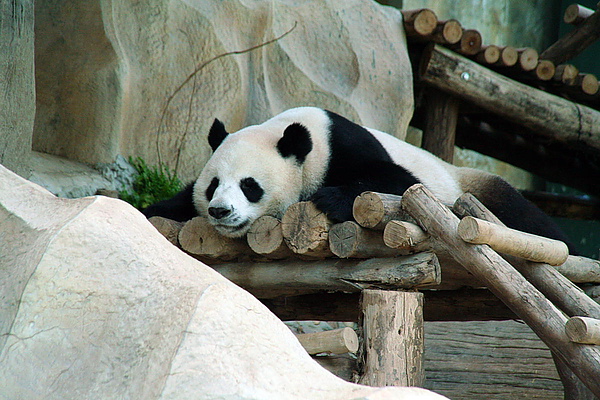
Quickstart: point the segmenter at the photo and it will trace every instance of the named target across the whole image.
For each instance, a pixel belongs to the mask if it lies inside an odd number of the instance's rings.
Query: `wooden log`
[[[432,10],[424,8],[425,9],[407,10],[402,10],[404,21],[404,26],[407,36],[412,37],[427,36],[432,34],[436,28],[438,20],[436,15]]]
[[[570,281],[574,283],[600,283],[600,261],[591,259],[584,257],[570,255],[562,265],[553,267]]]
[[[566,322],[565,329],[567,335],[572,342],[584,344],[591,344],[600,345],[600,319],[577,316],[576,317],[572,317]]]
[[[578,68],[571,64],[561,64],[556,67],[555,74],[553,78],[554,81],[564,84],[574,85],[579,72]]]
[[[438,21],[436,28],[432,35],[432,40],[438,43],[445,44],[453,44],[457,43],[461,40],[463,33],[463,29],[459,21],[453,19],[449,19],[451,20]]]
[[[578,74],[574,82],[574,86],[580,88],[582,92],[588,95],[594,95],[598,93],[600,86],[598,80],[596,76],[592,74]]]
[[[167,218],[156,216],[152,216],[154,217],[149,218],[149,222],[170,242],[175,245],[179,247],[178,236],[185,223],[176,221]]]
[[[538,64],[534,70],[534,77],[542,81],[549,81],[554,77],[556,70],[554,63],[548,60],[538,60]]]
[[[501,53],[500,47],[495,45],[488,45],[486,46],[482,46],[481,50],[477,54],[475,58],[477,62],[484,64],[494,64],[498,63],[500,59]]]
[[[324,353],[337,354],[354,353],[358,350],[359,342],[356,332],[351,327],[346,327],[344,328],[331,330],[320,332],[301,334],[297,334],[296,337],[300,343],[310,355]]]
[[[359,353],[359,368],[362,372],[359,383],[370,386],[422,386],[424,382],[423,355],[424,350],[423,311],[423,294],[416,292],[404,292],[365,290],[361,297],[361,314],[362,340],[363,346]]]
[[[429,190],[419,184],[411,187],[404,193],[402,203],[405,210],[418,220],[420,225],[463,265],[478,278],[485,282],[487,287],[532,328],[532,329],[546,344],[579,378],[595,395],[600,396],[600,382],[597,378],[597,374],[600,369],[600,350],[590,347],[581,347],[570,342],[564,332],[566,317],[532,285],[521,276],[512,266],[486,245],[470,245],[464,242],[455,234],[459,221],[455,215],[435,199]]]
[[[519,55],[515,47],[509,46],[505,46],[500,48],[500,57],[497,63],[496,62],[496,66],[506,67],[510,67],[515,66],[519,59]]]
[[[481,49],[482,43],[482,39],[481,34],[476,30],[471,29],[464,30],[461,38],[459,42],[449,47],[454,50],[464,55],[473,56],[477,54]]]
[[[496,251],[522,258],[530,261],[541,262],[553,265],[560,265],[564,263],[569,255],[567,245],[563,242],[519,231],[472,217],[465,217],[459,222],[457,234],[468,243],[479,244],[486,244]]]
[[[570,270],[570,275],[577,274],[577,268],[574,264],[580,267],[585,264],[581,261],[581,257],[569,256],[566,263],[559,267],[552,267],[548,265],[528,263],[518,259],[510,260],[531,283],[555,304],[569,315],[582,315],[600,318],[600,306],[556,269]],[[463,194],[455,203],[453,210],[458,216],[463,217],[470,215],[500,225],[504,224],[471,194]],[[589,262],[595,272],[599,267]]]
[[[294,254],[284,242],[283,234],[281,225],[281,221],[274,217],[270,216],[261,216],[252,225],[247,235],[247,242],[251,249],[258,254],[263,255],[270,259],[282,259],[291,257]]]
[[[544,264],[528,264],[521,262],[523,260],[512,260],[513,265],[519,266],[522,274],[539,290],[561,309],[571,315],[581,314],[586,315],[600,315],[600,307],[580,289],[551,267]],[[553,352],[552,354],[558,372],[564,387],[565,398],[582,399],[594,398],[588,388],[584,385],[563,360]],[[474,216],[500,225],[504,224],[471,194],[465,194],[456,201],[453,209],[456,214],[463,217],[469,215]],[[570,255],[568,261],[575,257]]]
[[[385,245],[391,248],[412,253],[430,250],[431,248],[429,237],[418,225],[404,221],[391,220],[386,226],[383,233],[383,241]]]
[[[383,230],[388,222],[392,220],[406,220],[406,218],[413,219],[401,209],[401,196],[374,192],[364,192],[356,198],[353,204],[353,216],[359,225],[366,228],[378,230]]]
[[[328,232],[333,223],[328,219],[326,215],[316,208],[314,204],[310,202],[300,202],[291,205],[286,211],[281,222],[282,231],[285,243],[293,252],[301,256],[316,258],[324,258],[334,256],[329,247]]]
[[[211,267],[233,282],[247,290],[259,298],[270,298],[322,292],[357,292],[367,289],[381,289],[390,290],[432,287],[441,284],[441,272],[439,262],[436,255],[432,253],[420,253],[414,255],[391,258],[373,258],[365,260],[349,260],[331,259],[310,261],[294,259],[262,263],[250,262],[240,262],[216,264]]]
[[[584,20],[572,31],[565,35],[547,49],[541,54],[541,58],[552,61],[556,64],[561,64],[573,58],[579,54],[600,37],[600,12],[596,11],[590,16]]]
[[[564,13],[563,19],[565,23],[574,25],[578,25],[589,17],[594,13],[594,10],[588,8],[578,4],[570,4],[566,9]]]
[[[538,65],[539,57],[538,53],[535,49],[531,48],[520,48],[522,49],[517,49],[518,61],[517,65],[521,70],[526,71],[531,71],[535,69]]]
[[[452,163],[454,154],[454,147],[456,132],[456,127],[460,103],[457,98],[444,92],[434,88],[428,88],[425,96],[426,100],[425,123],[422,136],[422,148],[430,152],[445,161]]]
[[[178,236],[178,239],[182,249],[190,254],[195,256],[202,260],[220,260],[227,261],[250,258],[255,254],[248,245],[245,240],[241,239],[228,238],[218,233],[205,217],[196,217],[185,223]]]
[[[344,258],[370,258],[377,257],[381,258],[398,256],[398,252],[384,244],[381,232],[363,228],[353,221],[347,221],[332,226],[329,231],[329,245],[330,249],[337,257]]]
[[[498,115],[505,117],[531,129],[533,134],[549,136],[555,140],[579,142],[600,150],[600,112],[511,80],[438,45],[433,45],[424,52],[420,69],[421,80],[434,86],[454,94]]]

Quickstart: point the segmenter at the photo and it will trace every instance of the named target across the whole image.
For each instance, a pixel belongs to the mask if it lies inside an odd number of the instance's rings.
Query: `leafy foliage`
[[[183,188],[183,185],[175,173],[172,173],[166,165],[162,164],[158,166],[148,166],[142,158],[138,157],[134,159],[130,157],[129,161],[134,167],[138,174],[133,183],[133,194],[126,191],[121,191],[119,195],[121,199],[126,201],[141,210],[159,201],[173,197],[176,194]]]

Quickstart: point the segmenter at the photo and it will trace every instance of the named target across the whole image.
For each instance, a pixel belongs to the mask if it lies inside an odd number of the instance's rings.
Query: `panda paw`
[[[320,189],[312,196],[311,201],[315,204],[317,208],[328,216],[328,218],[334,222],[341,222],[353,220],[352,208],[355,196],[347,190],[342,187],[324,187]]]

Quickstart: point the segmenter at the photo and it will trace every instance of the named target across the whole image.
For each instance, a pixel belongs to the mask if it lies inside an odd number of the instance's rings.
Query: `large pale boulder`
[[[329,108],[365,125],[404,137],[413,109],[412,75],[399,11],[368,0],[160,0],[142,1],[108,0],[75,0],[67,2],[41,0],[36,2],[36,49],[37,109],[33,149],[88,163],[111,163],[118,154],[140,156],[151,164],[163,161],[176,170],[184,180],[196,178],[209,155],[206,136],[214,117],[220,118],[231,131],[260,122],[288,108],[305,105]],[[260,46],[280,37],[276,42]]]
[[[0,295],[3,305],[0,309],[0,399],[292,399],[435,399],[443,397],[418,388],[371,388],[348,383],[324,370],[308,356],[290,331],[256,299],[206,266],[184,254],[165,239],[133,208],[121,201],[102,197],[90,197],[77,200],[60,199],[0,166]]]

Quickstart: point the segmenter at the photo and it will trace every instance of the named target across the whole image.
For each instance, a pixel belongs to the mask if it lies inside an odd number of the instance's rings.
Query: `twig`
[[[219,59],[227,56],[244,54],[263,47],[276,42],[280,40],[289,34],[296,28],[298,23],[296,21],[293,27],[281,35],[275,38],[263,43],[241,50],[232,51],[220,54],[206,61],[198,66],[175,90],[168,98],[161,114],[158,126],[157,141],[156,141],[158,160],[160,165],[162,162],[162,158],[160,152],[159,140],[161,127],[163,126],[163,122],[168,108],[175,96],[203,69],[211,63]]]

